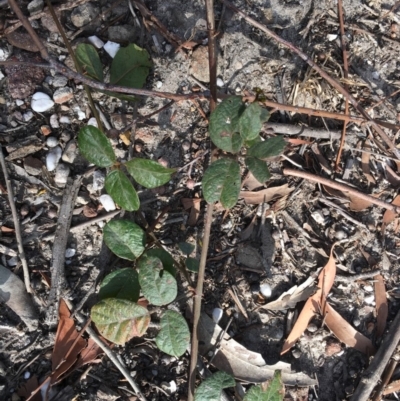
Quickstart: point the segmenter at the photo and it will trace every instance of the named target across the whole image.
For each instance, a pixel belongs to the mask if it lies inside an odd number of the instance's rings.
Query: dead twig
[[[346,192],[355,196],[378,206],[392,211],[396,213],[400,213],[400,207],[394,205],[390,203],[385,202],[379,199],[359,191],[354,188],[344,184],[322,177],[313,174],[298,170],[290,169],[283,169],[283,174],[302,178],[336,189],[340,191]]]
[[[194,395],[196,376],[196,369],[198,357],[198,329],[201,312],[201,306],[202,300],[205,269],[210,238],[211,227],[213,219],[213,204],[208,204],[206,213],[202,248],[199,269],[196,291],[194,298],[193,329],[192,333],[191,354],[189,374],[188,401],[194,401]],[[215,26],[214,7],[213,0],[205,0],[206,8],[208,33],[210,84],[211,95],[210,104],[210,111],[213,112],[217,103],[217,87],[216,83],[217,71],[217,62],[216,41]]]
[[[369,399],[370,395],[380,379],[382,374],[394,352],[400,340],[400,310],[394,319],[388,332],[381,344],[371,363],[362,375],[360,382],[353,395],[350,401],[366,401]]]
[[[16,207],[14,200],[14,195],[12,186],[9,178],[8,173],[5,162],[2,146],[0,144],[0,164],[2,168],[4,177],[6,183],[8,198],[13,218],[14,225],[16,238],[18,249],[19,254],[18,255],[21,261],[23,269],[23,273],[25,286],[28,293],[32,293],[30,282],[30,277],[29,270],[26,258],[24,251],[22,238],[18,215]]]
[[[361,115],[367,119],[393,154],[400,160],[400,151],[395,145],[389,137],[382,129],[368,114],[351,94],[335,79],[328,74],[304,53],[291,43],[285,40],[275,33],[253,19],[226,0],[221,1],[241,16],[249,23],[262,31],[279,43],[297,55],[311,67],[318,72],[321,76],[344,96],[348,99],[351,104],[359,111]]]

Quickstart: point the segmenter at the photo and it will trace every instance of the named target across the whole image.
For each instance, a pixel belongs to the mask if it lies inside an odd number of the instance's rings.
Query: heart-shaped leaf
[[[164,270],[161,260],[157,257],[144,255],[138,262],[139,274],[139,280],[144,296],[151,304],[159,306],[168,304],[176,298],[177,294],[177,283],[175,279],[168,271]]]
[[[262,127],[263,122],[267,121],[269,117],[269,113],[264,109],[262,109],[256,101],[247,106],[244,111],[241,115],[239,119],[239,128],[240,134],[245,141],[249,141],[253,140],[258,137]]]
[[[139,299],[140,292],[140,288],[138,275],[137,271],[131,268],[124,268],[115,271],[111,273],[106,276],[101,284],[99,294],[99,298],[102,300],[108,298],[126,299],[130,301],[135,302]]]
[[[176,274],[175,263],[173,258],[170,253],[169,253],[163,249],[159,248],[155,248],[153,249],[147,250],[145,254],[148,256],[151,256],[156,257],[160,259],[163,265],[163,268],[173,275],[175,278]]]
[[[225,151],[233,153],[237,153],[240,149],[243,143],[243,139],[239,133],[239,118],[245,109],[245,107],[240,97],[234,96],[222,101],[216,108],[210,117],[209,129],[211,139],[216,146]]]
[[[144,250],[145,240],[145,233],[139,226],[132,222],[125,220],[113,220],[105,225],[103,232],[105,242],[111,251],[121,258],[130,260],[134,260],[142,254]]]
[[[194,245],[186,242],[179,242],[178,245],[181,251],[187,256],[191,254],[194,251],[195,247]]]
[[[248,156],[257,157],[255,158],[264,159],[275,156],[281,154],[285,147],[286,143],[282,136],[276,136],[265,141],[258,143],[254,144],[248,151]]]
[[[149,59],[149,55],[147,51],[134,44],[131,44],[126,47],[120,49],[115,56],[112,62],[110,73],[110,84],[125,86],[133,88],[142,88],[147,78],[150,68],[152,65]]]
[[[195,392],[195,401],[220,401],[221,397],[222,390],[226,388],[235,386],[235,382],[234,378],[227,373],[222,371],[220,371],[215,373],[211,376],[202,382]]]
[[[78,136],[78,145],[81,153],[89,162],[101,167],[110,167],[115,163],[116,159],[115,154],[110,141],[99,129],[90,125],[80,129]]]
[[[171,310],[167,310],[162,316],[160,322],[160,331],[156,338],[156,343],[159,349],[169,355],[177,357],[177,358],[183,355],[190,344],[190,332],[186,321],[181,314]]]
[[[166,183],[170,180],[172,174],[176,170],[164,167],[156,161],[145,159],[140,158],[136,158],[124,163],[130,175],[141,185],[147,188],[153,188],[158,187]]]
[[[123,345],[128,341],[134,337],[141,337],[146,331],[150,322],[150,315],[146,308],[128,300],[112,298],[107,298],[94,305],[91,311],[91,318],[99,331],[103,337],[116,344]]]
[[[204,197],[209,204],[218,201],[220,201],[224,208],[228,209],[233,207],[237,202],[240,190],[241,181],[240,168],[237,162],[233,160],[225,158],[222,158],[212,163],[204,174],[202,184]]]
[[[197,259],[190,257],[188,257],[185,262],[185,264],[188,270],[193,272],[198,273],[199,269],[199,262]]]
[[[83,71],[83,73],[94,79],[98,81],[103,82],[103,66],[96,50],[93,45],[81,43],[77,47],[75,52],[77,60]]]
[[[281,375],[280,371],[275,371],[274,378],[270,381],[251,387],[245,396],[243,401],[283,401],[285,393],[284,386],[281,380]]]
[[[105,180],[105,187],[107,192],[108,192],[115,202],[119,204],[124,210],[131,211],[138,210],[140,205],[140,201],[137,193],[135,189],[132,184],[123,172],[119,170],[115,170],[110,172],[107,176]]]
[[[246,157],[245,162],[250,171],[254,176],[260,183],[264,183],[266,181],[270,178],[270,173],[267,165],[265,161],[262,160],[255,157]]]

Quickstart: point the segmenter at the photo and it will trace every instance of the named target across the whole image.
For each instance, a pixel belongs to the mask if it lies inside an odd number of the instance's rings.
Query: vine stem
[[[205,223],[202,248],[199,269],[198,278],[194,300],[193,326],[191,348],[191,354],[188,385],[188,401],[194,401],[194,397],[196,377],[196,371],[198,356],[198,328],[201,312],[202,301],[205,270],[210,239],[211,228],[213,219],[213,213],[214,207],[212,203],[207,205],[207,210],[205,218]],[[205,0],[206,10],[208,34],[209,66],[210,76],[210,89],[211,93],[210,106],[210,112],[213,112],[217,104],[217,87],[216,83],[217,69],[216,34],[215,29],[214,6],[213,0]]]
[[[303,178],[329,187],[341,191],[346,192],[366,201],[396,213],[400,213],[400,207],[387,202],[381,200],[372,196],[361,192],[350,186],[322,177],[313,174],[298,170],[284,168],[283,170],[283,174]]]

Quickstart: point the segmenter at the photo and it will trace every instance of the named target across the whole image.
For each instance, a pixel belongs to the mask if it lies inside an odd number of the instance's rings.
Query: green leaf
[[[145,252],[145,255],[150,256],[156,257],[161,260],[164,269],[168,271],[171,275],[176,276],[176,270],[174,266],[175,264],[173,257],[168,252],[163,249],[159,248],[155,248]]]
[[[113,253],[114,253],[121,258],[130,260],[134,260],[140,256],[144,252],[145,238],[145,232],[136,224],[126,220],[113,220],[106,224],[103,231],[104,237],[104,241]]]
[[[266,116],[265,109],[261,108],[257,102],[254,102],[247,106],[242,114],[239,119],[239,130],[242,137],[245,141],[253,140],[258,136],[261,130],[263,122],[269,118],[269,112]]]
[[[113,59],[110,71],[110,84],[125,86],[133,88],[142,88],[147,78],[150,68],[152,65],[149,59],[149,55],[147,51],[134,44],[131,44],[126,47],[119,50]]]
[[[270,173],[267,165],[266,162],[255,157],[245,157],[245,162],[247,166],[256,179],[261,183],[263,183],[269,179],[270,177]]]
[[[194,401],[220,401],[221,397],[222,390],[226,388],[235,386],[235,381],[233,377],[222,371],[220,371],[215,373],[211,376],[202,382],[195,392]]]
[[[225,151],[233,153],[237,153],[240,149],[243,143],[243,140],[239,133],[239,117],[245,109],[245,107],[240,97],[233,96],[222,101],[216,108],[210,117],[209,130],[211,139],[217,147]]]
[[[251,387],[245,396],[243,401],[283,401],[285,393],[283,384],[281,380],[281,375],[280,371],[275,371],[274,377],[271,381],[255,386]]]
[[[114,97],[123,100],[132,102],[136,102],[138,99],[138,98],[132,95],[115,92],[103,90],[98,90],[98,91],[107,95],[111,97]]]
[[[144,296],[151,304],[159,306],[168,304],[176,298],[177,294],[177,283],[175,279],[168,271],[164,270],[161,260],[157,257],[144,255],[138,262],[139,274],[139,280]]]
[[[90,125],[80,129],[78,136],[78,145],[81,153],[89,162],[101,167],[110,167],[115,163],[116,157],[110,141],[99,129]]]
[[[190,344],[190,332],[186,321],[181,314],[171,310],[167,310],[162,316],[160,322],[161,329],[156,338],[156,343],[159,349],[169,355],[177,357],[177,358],[183,355]]]
[[[281,154],[285,147],[286,143],[282,136],[276,136],[260,143],[254,144],[248,151],[247,155],[255,157],[260,159],[264,159],[275,156]]]
[[[222,158],[212,163],[204,174],[202,184],[204,196],[205,200],[209,203],[220,201],[224,208],[228,209],[233,207],[237,201],[239,196],[241,181],[240,168],[237,162],[226,158]]]
[[[134,337],[141,337],[146,331],[150,322],[150,315],[146,308],[128,300],[112,298],[107,298],[94,305],[91,311],[91,318],[99,331],[103,337],[116,344],[123,345],[128,341]]]
[[[193,272],[198,273],[199,269],[199,262],[197,259],[190,257],[186,259],[185,264],[188,269],[188,270]]]
[[[126,299],[130,301],[135,302],[139,299],[140,292],[140,288],[138,275],[137,271],[131,268],[124,268],[115,271],[111,273],[106,276],[101,284],[99,294],[99,298],[102,300],[108,298]]]
[[[138,210],[140,205],[140,201],[137,193],[135,189],[130,181],[122,171],[118,170],[110,171],[105,180],[105,187],[107,192],[108,192],[115,202],[119,204],[124,210],[131,211]]]
[[[103,82],[103,66],[101,62],[98,54],[96,50],[93,46],[89,44],[85,44],[81,43],[77,47],[75,52],[77,60],[84,73],[90,77],[98,81]]]
[[[244,146],[247,148],[251,148],[254,145],[262,142],[261,137],[259,136],[255,137],[257,138],[247,141],[244,142]]]
[[[194,245],[186,242],[182,242],[178,243],[178,246],[183,253],[188,256],[189,255],[194,251],[195,247]]]
[[[140,158],[136,158],[124,163],[130,175],[141,185],[147,188],[153,188],[158,187],[166,183],[170,180],[172,172],[175,172],[175,169],[166,168],[157,162],[152,160],[144,159]]]

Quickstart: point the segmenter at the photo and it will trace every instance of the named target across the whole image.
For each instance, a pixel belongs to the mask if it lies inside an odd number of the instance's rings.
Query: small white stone
[[[260,285],[260,291],[264,298],[268,298],[271,297],[272,291],[271,286],[269,284],[265,283]]]
[[[99,170],[96,170],[93,174],[93,190],[96,191],[100,190],[104,188],[105,179],[105,175]]]
[[[162,87],[163,83],[161,81],[157,81],[156,86],[158,89]]]
[[[329,41],[333,41],[337,39],[338,35],[336,34],[329,34],[328,33],[327,38]]]
[[[71,124],[71,119],[67,116],[61,116],[59,120],[60,123],[67,124]]]
[[[28,110],[30,111],[27,111],[27,112],[23,114],[23,118],[25,122],[27,122],[31,120],[34,116],[35,115],[31,112],[33,111]]]
[[[104,46],[104,50],[109,54],[111,58],[114,58],[116,54],[120,48],[120,46],[119,44],[114,42],[108,41]]]
[[[114,202],[110,195],[104,194],[99,197],[99,200],[102,205],[107,212],[112,211],[116,209],[115,203]]]
[[[29,371],[26,371],[24,374],[24,379],[27,380],[29,379],[31,375]]]
[[[70,168],[65,164],[61,163],[57,166],[54,180],[57,186],[61,188],[65,187],[66,184],[70,173]]]
[[[0,48],[0,61],[4,61],[7,60],[11,53],[9,49],[6,47],[2,48]]]
[[[92,36],[88,37],[89,42],[95,46],[96,48],[100,49],[104,46],[104,42],[99,38],[96,36]]]
[[[48,110],[52,108],[54,104],[53,100],[46,94],[41,92],[36,92],[32,97],[31,105],[32,109],[36,112],[43,112]]]
[[[20,99],[16,99],[16,101],[15,101],[17,106],[20,106],[24,104],[24,101]]]
[[[212,311],[212,316],[213,320],[217,325],[219,321],[220,321],[223,315],[223,310],[219,308],[214,308],[213,313]]]
[[[77,107],[74,107],[74,111],[77,115],[78,120],[82,121],[82,119],[83,121],[86,117],[85,113],[81,110],[79,106],[75,106]]]
[[[373,71],[372,74],[372,78],[375,80],[379,80],[380,76],[380,75],[377,71]]]
[[[62,149],[58,146],[53,148],[52,148],[47,155],[46,160],[46,166],[49,172],[50,171],[54,171],[56,168],[61,157],[62,153]]]
[[[375,302],[375,297],[372,293],[372,295],[367,296],[364,298],[364,302],[368,305],[373,305]]]
[[[98,126],[96,118],[93,117],[89,119],[87,124],[98,128]]]
[[[50,126],[53,128],[59,128],[59,123],[57,114],[52,114],[50,118]]]
[[[71,248],[67,248],[65,252],[65,257],[68,258],[72,258],[76,253],[76,249]]]
[[[1,80],[5,77],[2,71],[0,69],[0,80]]]
[[[217,88],[218,87],[223,87],[224,85],[224,81],[220,78],[218,77],[216,81]]]
[[[58,141],[57,138],[53,137],[54,136],[49,136],[46,140],[46,144],[49,148],[53,148],[58,145]]]
[[[364,288],[365,291],[368,292],[373,292],[374,290],[372,286],[370,285],[365,285]]]
[[[15,256],[11,258],[7,261],[8,266],[13,267],[15,267],[18,263],[18,257]]]

